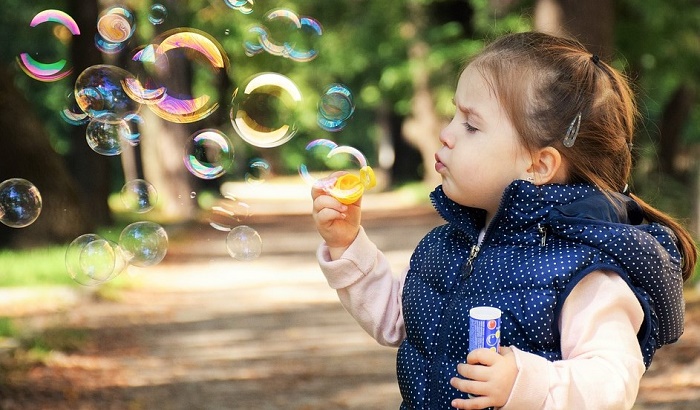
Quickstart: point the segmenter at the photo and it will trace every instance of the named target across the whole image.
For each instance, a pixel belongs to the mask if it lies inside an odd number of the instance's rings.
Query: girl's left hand
[[[461,391],[475,396],[469,399],[456,399],[452,401],[452,406],[459,409],[484,409],[490,407],[501,407],[505,405],[511,393],[518,371],[514,353],[510,347],[500,347],[500,354],[492,350],[483,348],[474,350],[467,355],[467,363],[460,363],[457,368],[458,373],[465,379],[455,377],[450,380],[451,385]]]

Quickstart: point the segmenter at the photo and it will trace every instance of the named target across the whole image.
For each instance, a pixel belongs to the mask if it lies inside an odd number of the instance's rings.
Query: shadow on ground
[[[51,351],[42,361],[20,362],[8,354],[0,359],[0,410],[81,409],[174,410],[255,409],[397,409],[400,401],[395,375],[395,349],[378,346],[340,306],[333,291],[329,289],[316,264],[314,252],[320,240],[308,215],[260,216],[250,221],[264,239],[264,254],[252,262],[238,262],[228,257],[223,242],[225,235],[202,225],[173,227],[168,231],[173,240],[167,257],[160,265],[131,272],[139,287],[122,291],[116,301],[98,300],[88,291],[57,305],[34,301],[30,309],[15,311],[15,318],[27,332],[45,333],[61,328],[85,336],[73,349]],[[660,350],[644,379],[636,409],[696,409],[700,394],[700,301],[691,298],[688,304],[687,331],[678,343]],[[412,250],[429,228],[441,222],[429,207],[416,207],[400,211],[388,210],[369,213],[363,222],[370,236],[384,249],[396,273],[405,267]]]

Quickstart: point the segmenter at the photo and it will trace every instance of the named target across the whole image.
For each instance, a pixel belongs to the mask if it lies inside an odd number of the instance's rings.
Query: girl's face
[[[527,179],[532,162],[530,155],[517,137],[516,132],[490,86],[476,68],[469,66],[461,74],[454,98],[456,109],[455,117],[441,132],[439,138],[442,146],[435,155],[436,162],[435,168],[442,178],[443,190],[449,198],[462,205],[487,210],[487,221],[491,218],[497,210],[505,187],[516,179]]]

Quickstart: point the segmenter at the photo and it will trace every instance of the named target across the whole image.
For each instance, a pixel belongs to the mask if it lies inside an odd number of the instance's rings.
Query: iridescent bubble
[[[98,33],[96,32],[94,40],[96,48],[103,53],[108,54],[116,54],[120,52],[126,48],[127,42],[112,42],[105,39]]]
[[[122,142],[128,142],[131,134],[130,127],[124,119],[112,113],[108,112],[92,118],[88,124],[86,130],[86,140],[91,149],[97,153],[102,155],[109,156],[120,155],[123,149]]]
[[[300,176],[311,186],[332,185],[336,180],[325,179],[333,168],[329,161],[330,152],[339,145],[329,139],[317,139],[308,143],[305,149],[305,158],[298,168]]]
[[[259,257],[262,251],[262,240],[258,232],[254,229],[245,225],[234,227],[228,234],[226,240],[226,245],[228,253],[234,258],[241,261],[248,261],[253,260]]]
[[[214,129],[205,129],[194,133],[186,143],[183,157],[185,165],[189,172],[198,177],[204,179],[212,179],[220,177],[232,167],[234,159],[234,149],[228,137],[221,131]]]
[[[168,237],[164,228],[156,223],[148,221],[142,221],[133,223],[124,228],[121,233],[119,239],[119,244],[124,251],[128,261],[132,265],[142,267],[152,266],[162,261],[167,252],[168,244]]]
[[[140,138],[141,134],[140,129],[144,122],[142,117],[136,113],[127,114],[124,118],[124,121],[127,125],[129,129],[129,134],[126,138],[128,143],[132,146],[137,146],[140,142]]]
[[[318,112],[317,121],[320,127],[325,130],[334,132],[340,130],[345,127],[347,120],[353,115],[355,107],[352,94],[348,88],[341,84],[332,84],[326,88],[318,104]]]
[[[12,178],[0,183],[0,222],[9,227],[16,228],[22,228],[31,224],[37,219],[41,212],[42,208],[42,199],[39,191],[32,183],[25,179],[19,178]]]
[[[246,203],[239,200],[235,197],[230,195],[226,195],[223,200],[217,202],[211,209],[209,220],[210,226],[220,231],[230,231],[235,226],[239,225],[247,220],[251,214],[250,206]]]
[[[231,8],[235,10],[239,11],[244,14],[248,14],[252,13],[254,4],[254,0],[224,0],[224,3]]]
[[[73,91],[66,96],[65,106],[59,113],[60,117],[67,123],[71,125],[77,126],[82,125],[88,123],[90,119],[88,115],[79,107],[74,97]]]
[[[35,60],[30,54],[23,52],[17,58],[18,66],[29,76],[37,80],[47,82],[59,80],[66,77],[72,73],[72,68],[67,68],[67,61],[64,59],[46,63]],[[69,30],[72,35],[79,35],[80,31],[77,24],[72,17],[62,11],[52,9],[45,10],[35,15],[30,24],[31,27],[35,27],[40,24],[47,22],[52,22],[60,24]]]
[[[320,23],[315,19],[308,17],[301,17],[288,9],[275,9],[268,12],[264,18],[267,24],[253,27],[248,31],[257,35],[257,39],[252,41],[246,41],[244,45],[247,55],[251,56],[263,51],[276,56],[282,56],[300,62],[310,61],[317,57],[318,52],[313,46],[317,39],[323,32]]]
[[[281,145],[290,140],[297,133],[296,119],[297,113],[302,97],[301,92],[294,82],[282,74],[269,72],[258,74],[250,79],[241,87],[234,91],[230,116],[233,127],[240,137],[250,144],[259,147],[267,148]]]
[[[150,211],[156,205],[158,198],[158,193],[154,186],[149,182],[143,179],[134,179],[125,183],[120,192],[120,197],[127,210],[131,212],[142,213]]]
[[[180,65],[174,63],[179,59],[184,59],[190,62],[200,62],[191,66],[200,68],[202,62],[208,70],[200,72],[203,77],[209,76],[212,80],[222,72],[226,72],[229,64],[228,58],[223,48],[213,37],[206,33],[195,29],[175,29],[164,33],[157,39],[151,56],[152,64],[158,66],[161,74],[157,77],[165,83],[158,85],[165,87],[166,91],[162,99],[148,106],[156,115],[168,121],[179,123],[189,123],[199,121],[213,113],[219,106],[217,99],[207,94],[192,96],[182,92],[177,93],[174,87],[169,87],[166,83],[169,79],[167,73]],[[138,59],[145,62],[146,55],[141,54]],[[149,85],[146,89],[155,89],[155,85]],[[174,72],[172,78],[180,78]]]
[[[128,114],[138,112],[140,106],[131,99],[123,89],[122,83],[134,76],[124,69],[110,65],[94,65],[84,70],[76,79],[74,90],[75,100],[82,111],[93,117],[107,112],[116,114],[122,117]]]
[[[245,175],[245,181],[252,184],[258,184],[264,182],[271,173],[271,169],[270,164],[266,161],[259,158],[255,158],[250,160],[248,165],[248,169]]]
[[[148,18],[149,22],[155,25],[162,24],[165,20],[167,16],[167,11],[166,7],[159,3],[156,3],[151,6],[150,12]]]
[[[106,10],[100,14],[97,23],[97,31],[102,38],[108,42],[113,43],[122,43],[131,38],[135,31],[134,18],[132,12],[120,6],[116,6]]]
[[[65,260],[65,266],[71,278],[76,282],[82,285],[89,286],[98,285],[115,277],[125,270],[127,266],[125,256],[121,248],[115,243],[105,239],[95,234],[83,234],[72,241],[66,249]]]

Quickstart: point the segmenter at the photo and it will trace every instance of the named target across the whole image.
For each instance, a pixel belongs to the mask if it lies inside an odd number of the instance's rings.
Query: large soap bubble
[[[92,117],[106,113],[111,113],[121,117],[139,111],[140,105],[132,100],[124,90],[121,84],[134,75],[123,69],[112,65],[101,64],[86,68],[76,79],[74,90],[74,97],[81,110]]]
[[[67,248],[65,256],[65,266],[71,278],[77,283],[87,286],[92,286],[100,284],[110,280],[114,278],[124,271],[127,266],[126,258],[122,250],[117,244],[112,241],[107,240],[95,234],[83,234],[72,241]]]
[[[129,264],[136,266],[143,267],[151,266],[160,263],[166,255],[168,246],[168,237],[164,228],[158,224],[150,221],[139,221],[131,224],[125,227],[122,231],[119,238],[119,244],[125,253]]]
[[[38,217],[42,208],[42,199],[39,190],[30,182],[21,178],[13,178],[0,183],[0,222],[10,227],[17,228],[23,228],[33,223]]]
[[[287,77],[281,74],[270,72],[256,74],[234,92],[230,114],[231,122],[235,130],[241,138],[250,144],[258,147],[267,148],[281,145],[293,138],[297,131],[296,121],[297,111],[302,98],[301,92],[295,83]]]

